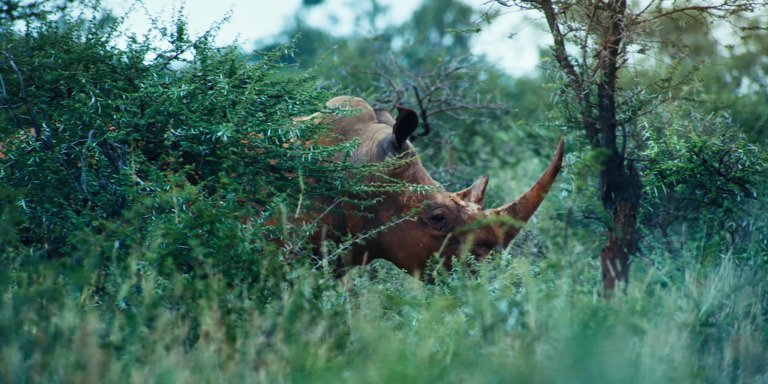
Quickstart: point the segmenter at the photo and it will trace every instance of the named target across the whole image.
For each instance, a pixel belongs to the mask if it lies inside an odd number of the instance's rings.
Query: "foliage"
[[[375,45],[376,39],[350,40],[320,63],[295,70],[286,57],[303,58],[289,43],[246,59],[236,49],[213,47],[211,33],[191,41],[181,16],[169,27],[158,26],[144,38],[123,35],[115,18],[34,22],[20,33],[3,24],[0,63],[4,98],[0,129],[0,375],[8,382],[608,382],[761,382],[768,379],[768,295],[768,227],[762,215],[766,208],[765,151],[745,140],[727,113],[704,114],[696,104],[672,103],[634,120],[632,149],[644,181],[641,253],[633,262],[632,284],[613,301],[602,300],[596,252],[602,246],[603,220],[594,190],[602,153],[570,149],[579,138],[570,137],[566,168],[534,220],[510,247],[481,262],[456,263],[453,270],[432,269],[435,285],[426,285],[379,261],[337,280],[318,262],[306,241],[318,204],[341,200],[370,205],[377,195],[403,186],[360,182],[380,169],[375,166],[354,166],[342,161],[356,143],[328,147],[315,145],[327,137],[327,126],[291,118],[325,111],[331,84],[345,84],[373,101],[384,93],[370,87],[372,74],[350,70],[363,63],[345,60],[386,49],[421,60],[422,68],[397,60],[402,89],[410,73],[428,74],[456,57],[425,54],[428,44],[397,49],[390,43]],[[536,140],[553,138],[563,118],[552,110],[544,78],[511,79],[478,60],[457,72],[455,87],[516,102],[502,114],[434,115],[435,134],[416,141],[427,158],[446,148],[435,137],[455,145],[453,160],[464,170],[444,173],[460,184],[466,174],[489,172],[503,177],[527,154],[550,155]],[[537,161],[524,161],[504,187],[528,184],[541,170]],[[330,251],[340,254],[349,241]],[[415,18],[410,24],[429,28]]]
[[[326,110],[324,103],[331,95],[316,86],[316,74],[311,70],[288,77],[279,73],[281,56],[291,51],[290,44],[265,54],[257,64],[245,64],[237,49],[212,47],[210,33],[193,42],[187,37],[184,19],[177,19],[174,28],[157,28],[157,34],[167,42],[167,50],[159,49],[151,40],[129,36],[126,49],[115,46],[120,20],[109,18],[86,21],[61,19],[32,25],[21,34],[6,26],[0,71],[6,113],[0,121],[2,163],[0,204],[14,230],[3,233],[0,246],[8,261],[25,270],[46,259],[60,259],[63,264],[95,263],[106,276],[94,292],[99,301],[123,303],[127,294],[110,288],[134,267],[143,271],[152,264],[157,279],[168,282],[177,273],[188,277],[181,292],[161,283],[156,293],[170,295],[165,300],[188,309],[202,293],[198,281],[216,275],[229,287],[266,284],[256,302],[270,301],[293,263],[309,263],[307,239],[317,221],[305,218],[324,199],[349,201],[362,206],[376,201],[369,195],[402,187],[388,182],[368,186],[360,181],[387,164],[357,166],[344,161],[356,144],[352,142],[331,146],[317,145],[328,136],[328,127],[313,120],[294,122],[292,118]],[[170,67],[179,60],[185,65],[177,71]]]
[[[17,22],[32,22],[61,14],[66,10],[74,5],[93,5],[87,0],[57,0],[53,1],[39,0],[3,0],[0,4],[0,23],[8,25]]]
[[[642,50],[649,55],[637,69],[643,79],[652,79],[661,74],[670,79],[670,84],[678,84],[664,90],[677,98],[698,100],[700,107],[711,113],[727,110],[731,111],[731,120],[740,127],[752,142],[764,141],[768,134],[768,85],[765,74],[768,70],[766,55],[768,51],[764,26],[767,15],[765,9],[752,12],[717,23],[700,23],[696,20],[683,17],[658,21],[655,30],[661,43],[648,43]],[[725,25],[731,25],[736,27],[728,31]]]
[[[644,161],[641,167],[646,180],[645,193],[649,197],[645,214],[647,230],[657,230],[669,237],[669,231],[678,232],[685,224],[703,229],[687,236],[702,240],[728,233],[730,242],[737,246],[762,241],[759,228],[763,220],[753,211],[762,204],[759,191],[766,183],[768,156],[764,149],[749,142],[726,113],[703,115],[693,106],[676,103],[656,110],[654,114],[643,119],[642,154]]]

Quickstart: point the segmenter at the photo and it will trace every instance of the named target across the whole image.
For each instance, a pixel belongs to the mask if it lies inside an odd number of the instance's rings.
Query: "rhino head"
[[[519,231],[521,226],[534,214],[552,185],[561,167],[564,146],[561,140],[550,165],[534,185],[514,201],[499,208],[485,209],[483,200],[489,177],[484,175],[467,189],[453,193],[445,191],[425,170],[407,138],[418,128],[419,116],[412,110],[400,108],[396,120],[386,111],[372,109],[363,99],[344,96],[330,100],[327,105],[335,107],[347,107],[361,112],[351,115],[326,117],[326,121],[333,125],[340,141],[359,138],[361,143],[350,160],[354,162],[381,162],[394,157],[408,158],[404,165],[386,170],[386,176],[410,183],[435,187],[428,193],[403,192],[386,194],[381,201],[367,208],[368,215],[353,214],[358,207],[344,207],[341,211],[327,214],[321,219],[337,235],[373,234],[355,246],[341,261],[342,267],[361,265],[378,258],[388,260],[413,275],[420,275],[432,255],[439,255],[445,266],[450,266],[452,258],[466,252],[477,258],[483,258],[492,251],[506,247]]]

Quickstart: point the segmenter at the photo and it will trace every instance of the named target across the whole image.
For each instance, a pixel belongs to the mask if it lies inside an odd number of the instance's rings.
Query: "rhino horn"
[[[514,201],[499,208],[490,210],[490,215],[505,215],[510,216],[517,221],[521,223],[527,222],[537,209],[550,189],[562,166],[562,162],[564,150],[564,143],[561,138],[553,159],[544,173],[532,187]],[[508,241],[516,235],[519,230],[519,226],[513,226],[506,240]]]
[[[483,205],[484,195],[489,179],[489,175],[485,174],[476,181],[469,187],[461,191],[454,193],[454,195],[463,201],[472,204],[477,205],[481,209],[483,209]]]

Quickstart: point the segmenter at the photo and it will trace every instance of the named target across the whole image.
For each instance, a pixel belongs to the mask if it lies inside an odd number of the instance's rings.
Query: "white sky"
[[[246,49],[255,48],[255,42],[266,42],[292,24],[297,13],[303,12],[310,25],[328,30],[333,34],[342,35],[354,32],[354,16],[359,7],[370,7],[369,2],[361,0],[327,0],[321,5],[308,10],[301,7],[301,0],[222,0],[218,1],[204,0],[146,0],[144,6],[153,16],[170,21],[179,6],[183,3],[192,36],[198,36],[231,11],[231,20],[221,28],[216,42],[222,46],[237,41]],[[533,70],[538,63],[538,48],[549,44],[546,34],[540,32],[540,27],[533,25],[520,13],[509,13],[495,20],[490,28],[485,28],[474,40],[473,53],[486,55],[490,60],[512,74],[521,74]],[[134,10],[127,19],[126,28],[141,35],[149,28],[150,22],[141,6],[132,1],[118,0],[106,0],[106,4],[112,8],[116,14],[123,14],[134,4]],[[396,25],[408,20],[421,1],[416,0],[381,0],[380,4],[391,5],[387,20]],[[485,0],[464,0],[469,4],[482,9]],[[517,33],[514,39],[508,39],[509,33]]]

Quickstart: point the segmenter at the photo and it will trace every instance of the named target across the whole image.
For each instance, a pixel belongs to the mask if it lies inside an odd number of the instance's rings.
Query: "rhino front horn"
[[[556,178],[562,166],[562,162],[564,151],[564,142],[561,138],[553,159],[544,173],[532,187],[514,201],[508,204],[489,211],[493,215],[507,215],[522,223],[527,222],[541,204]],[[507,236],[507,242],[518,233],[519,227],[515,226],[510,229],[512,236]]]

